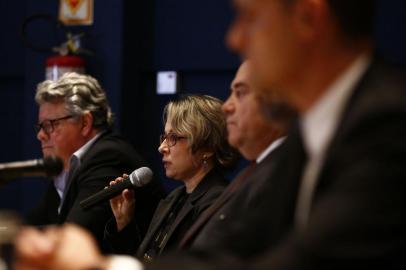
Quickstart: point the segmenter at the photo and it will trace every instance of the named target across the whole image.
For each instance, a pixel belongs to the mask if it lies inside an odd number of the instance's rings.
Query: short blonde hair
[[[205,150],[212,151],[214,155],[215,164],[227,168],[234,165],[238,156],[237,151],[228,144],[227,137],[227,129],[225,116],[222,111],[222,101],[216,98],[206,95],[185,95],[174,101],[169,102],[164,108],[163,121],[170,123],[174,132],[180,135],[187,137],[191,151],[195,153],[199,150]]]

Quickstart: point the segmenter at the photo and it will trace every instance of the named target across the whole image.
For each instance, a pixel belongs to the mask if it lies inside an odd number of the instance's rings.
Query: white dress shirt
[[[94,137],[72,154],[72,155],[69,160],[69,171],[67,171],[63,170],[61,174],[54,178],[54,185],[61,199],[60,202],[58,209],[58,213],[60,213],[61,208],[66,195],[65,190],[69,189],[68,188],[69,183],[67,183],[69,176],[73,174],[77,169],[80,165],[83,157],[89,149],[94,143],[97,139],[97,138],[101,136],[102,132],[100,132]]]
[[[318,175],[324,162],[324,157],[327,149],[336,130],[346,105],[356,85],[366,71],[372,58],[368,55],[363,54],[356,59],[330,86],[321,98],[301,119],[301,133],[303,137],[304,147],[308,157],[307,163],[305,165],[299,190],[295,214],[295,224],[297,229],[301,229],[305,227],[308,221],[313,195],[317,182]]]
[[[257,157],[256,162],[258,164],[261,162],[273,151],[284,141],[286,137],[281,137],[271,143],[261,154]]]

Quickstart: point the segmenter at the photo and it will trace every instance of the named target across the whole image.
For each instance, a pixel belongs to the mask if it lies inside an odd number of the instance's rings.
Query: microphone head
[[[133,186],[138,187],[144,186],[150,182],[153,176],[153,173],[151,169],[147,167],[140,167],[132,172],[129,177],[130,180],[133,185]]]
[[[59,175],[62,171],[63,169],[63,162],[59,157],[55,156],[48,156],[43,159],[43,164],[45,171],[45,173],[48,177],[55,176]]]

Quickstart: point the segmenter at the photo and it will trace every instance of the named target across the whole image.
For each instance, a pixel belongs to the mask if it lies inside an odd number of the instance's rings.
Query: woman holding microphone
[[[114,253],[134,254],[145,261],[150,261],[169,249],[177,246],[186,232],[203,211],[209,207],[222,192],[227,183],[223,175],[222,170],[229,167],[235,163],[237,155],[227,142],[227,132],[225,118],[221,108],[222,102],[216,98],[205,95],[189,95],[168,103],[165,108],[163,115],[165,127],[165,131],[160,137],[160,145],[158,150],[161,154],[166,176],[175,180],[182,182],[182,186],[174,190],[163,200],[159,204],[154,214],[145,237],[141,239],[137,229],[136,221],[133,217],[135,211],[143,211],[138,209],[131,190],[125,190],[118,196],[109,201],[116,219],[110,221],[106,227],[105,239]],[[112,185],[123,180],[121,176],[110,184]]]

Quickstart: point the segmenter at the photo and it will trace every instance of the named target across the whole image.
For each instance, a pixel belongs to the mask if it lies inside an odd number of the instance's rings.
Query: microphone
[[[63,168],[63,164],[62,160],[58,157],[54,156],[50,156],[43,159],[36,159],[24,161],[11,162],[7,163],[0,163],[0,180],[9,180],[18,177],[25,177],[48,176],[56,176],[61,172]]]
[[[80,205],[84,211],[100,203],[108,200],[116,196],[121,193],[124,189],[131,188],[138,188],[143,186],[149,183],[152,179],[153,173],[148,167],[142,167],[135,170],[130,174],[128,178],[125,179],[121,182],[111,186],[109,186],[100,191],[81,201]]]

